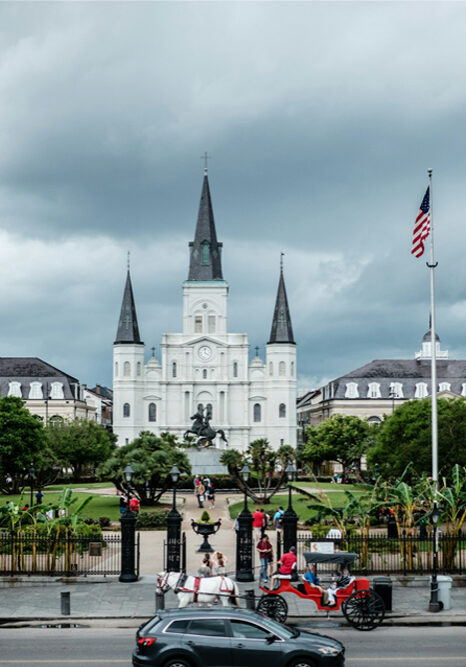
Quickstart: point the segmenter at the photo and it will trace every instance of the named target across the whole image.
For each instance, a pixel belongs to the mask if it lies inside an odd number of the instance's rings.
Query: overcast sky
[[[433,167],[438,331],[452,358],[466,358],[466,3],[172,2],[142,3],[0,3],[0,356],[38,356],[89,384],[111,384],[112,351],[125,279],[127,250],[131,251],[132,276],[141,335],[148,348],[159,345],[162,333],[182,330],[182,284],[188,273],[188,244],[193,238],[202,181],[202,152],[210,152],[209,174],[218,238],[224,243],[223,270],[230,287],[229,331],[248,332],[251,348],[259,344],[262,355],[269,335],[278,280],[280,251],[285,252],[285,276],[298,353],[300,390],[311,389],[377,358],[412,358],[429,324],[429,275],[424,261],[410,256],[412,225],[427,185],[427,167]]]

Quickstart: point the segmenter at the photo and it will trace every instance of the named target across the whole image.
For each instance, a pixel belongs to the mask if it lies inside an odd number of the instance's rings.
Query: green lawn
[[[311,499],[304,495],[293,492],[293,497],[292,501],[294,509],[298,515],[300,521],[305,521],[305,520],[313,517],[315,513],[306,506],[312,502]],[[279,506],[283,506],[286,510],[288,506],[288,495],[276,495],[271,498],[270,504],[257,504],[248,499],[248,509],[252,512],[258,507],[263,508],[269,515],[275,513]],[[244,501],[229,505],[230,518],[234,519],[244,507]]]
[[[92,497],[91,501],[84,509],[82,513],[83,518],[98,518],[102,516],[108,517],[113,521],[118,520],[120,515],[119,510],[119,500],[118,496],[105,496],[89,493],[79,493],[73,493],[73,495],[78,501],[73,505],[77,505],[88,496]],[[12,501],[20,505],[29,504],[30,498],[29,493],[25,492],[22,496],[17,495],[0,496],[0,503],[5,504],[10,501]],[[49,491],[45,488],[43,500],[43,503],[55,504],[58,500],[60,493],[57,491]]]
[[[362,484],[338,484],[315,482],[302,482],[298,481],[294,482],[293,486],[297,487],[308,488],[315,488],[323,491],[328,490],[334,491],[334,492],[343,490],[356,491],[364,490],[366,487]]]
[[[90,482],[92,483],[84,482],[80,483],[67,483],[55,484],[45,487],[45,490],[61,490],[65,488],[101,488],[111,488],[115,485],[111,482]]]

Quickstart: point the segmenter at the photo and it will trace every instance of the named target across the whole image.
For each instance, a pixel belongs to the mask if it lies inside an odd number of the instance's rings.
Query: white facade
[[[126,342],[123,336],[117,337],[113,353],[113,377],[114,399],[113,427],[120,446],[130,442],[144,429],[157,434],[168,430],[181,439],[192,423],[190,417],[196,413],[199,405],[210,408],[212,416],[210,422],[212,428],[224,430],[230,448],[244,450],[252,440],[266,437],[275,449],[284,443],[296,447],[296,346],[292,339],[292,331],[288,342],[270,342],[266,347],[266,359],[262,360],[257,356],[249,363],[249,345],[247,333],[228,333],[228,285],[223,279],[187,280],[183,285],[183,333],[165,333],[161,345],[161,361],[152,356],[145,364],[145,346],[139,339],[139,332],[136,325],[134,340]],[[136,313],[134,304],[125,304],[125,296],[120,323],[129,321],[131,312]],[[225,443],[218,436],[214,444],[218,447],[225,447]],[[132,298],[132,291],[128,273],[127,288]],[[280,283],[284,292],[283,274]],[[276,310],[280,296],[280,286]]]

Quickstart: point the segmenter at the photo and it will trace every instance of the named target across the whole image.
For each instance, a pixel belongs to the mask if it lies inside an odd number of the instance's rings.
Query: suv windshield
[[[264,616],[262,620],[263,625],[267,627],[271,632],[275,633],[284,638],[289,639],[293,637],[296,637],[300,634],[298,629],[291,628],[285,625],[282,625],[274,621],[269,618]]]

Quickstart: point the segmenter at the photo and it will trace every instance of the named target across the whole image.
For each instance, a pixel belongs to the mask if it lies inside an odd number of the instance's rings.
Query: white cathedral
[[[265,437],[275,449],[284,444],[296,447],[296,351],[283,274],[281,266],[277,295],[265,362],[257,355],[249,362],[249,346],[247,333],[228,333],[227,310],[229,285],[223,278],[221,262],[222,245],[217,239],[207,171],[204,177],[194,241],[190,243],[190,262],[188,279],[183,283],[183,332],[163,334],[160,361],[153,355],[145,364],[145,346],[140,337],[129,267],[127,275],[116,339],[113,348],[113,378],[114,398],[113,427],[120,446],[130,442],[144,430],[159,434],[167,430],[181,439],[191,425],[193,415],[200,411],[209,415],[211,427],[224,430],[228,446],[218,435],[214,446],[234,448],[244,452],[250,441]]]

